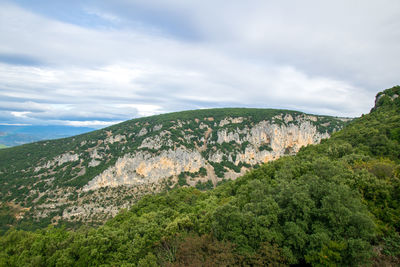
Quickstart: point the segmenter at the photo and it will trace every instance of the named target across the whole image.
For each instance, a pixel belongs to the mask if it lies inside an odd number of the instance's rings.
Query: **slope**
[[[286,110],[232,108],[189,111],[166,114],[132,120],[97,131],[69,138],[34,143],[7,149],[0,151],[0,197],[4,209],[20,210],[14,216],[19,226],[26,229],[67,222],[74,224],[87,223],[101,223],[118,212],[122,208],[127,208],[143,195],[169,189],[178,186],[192,185],[201,188],[212,188],[225,179],[234,179],[243,174],[249,169],[261,163],[289,154],[294,154],[304,145],[317,143],[342,127],[348,119],[312,115]]]

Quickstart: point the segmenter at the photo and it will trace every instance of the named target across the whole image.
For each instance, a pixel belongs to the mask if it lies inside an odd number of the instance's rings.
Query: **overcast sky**
[[[100,127],[132,118],[180,110],[219,107],[251,107],[292,109],[309,113],[353,117],[369,112],[377,92],[400,83],[400,0],[375,0],[291,1],[195,0],[108,0],[64,0],[22,0],[8,1],[0,0],[0,124],[55,124]]]

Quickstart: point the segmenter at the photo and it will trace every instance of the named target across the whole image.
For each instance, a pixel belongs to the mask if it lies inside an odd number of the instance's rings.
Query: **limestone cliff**
[[[159,150],[162,146],[166,145],[171,148],[154,153],[140,150],[136,152],[126,154],[118,159],[115,164],[98,175],[84,187],[83,191],[95,190],[101,187],[135,186],[139,184],[154,183],[160,183],[168,178],[173,177],[185,172],[198,173],[201,167],[205,168],[207,163],[221,163],[227,160],[237,166],[243,164],[250,166],[276,159],[286,154],[296,153],[302,146],[319,143],[321,139],[329,137],[329,132],[319,132],[311,122],[316,121],[317,117],[311,116],[299,116],[295,119],[290,115],[286,115],[284,119],[285,123],[276,123],[264,120],[254,125],[246,125],[242,128],[223,128],[228,125],[243,123],[244,118],[225,118],[219,122],[219,128],[213,130],[211,126],[202,126],[208,129],[207,135],[213,134],[217,137],[216,141],[207,140],[210,151],[208,155],[201,154],[202,148],[188,148],[184,145],[174,144],[170,137],[170,132],[166,130],[154,136],[145,138],[139,147]],[[227,151],[220,147],[227,143],[230,147],[241,146],[240,150]],[[183,139],[190,140],[196,136],[189,132],[183,135]],[[174,128],[181,128],[186,122],[178,121]],[[138,135],[142,136],[146,135],[146,128],[142,128]],[[234,178],[240,175],[239,171],[237,175],[230,173],[229,178]],[[200,141],[205,142],[208,137],[203,137]],[[281,114],[276,118],[282,118]],[[219,178],[228,178],[224,176]]]
[[[163,151],[158,155],[154,156],[150,152],[143,151],[133,154],[128,154],[118,159],[114,166],[110,167],[102,173],[98,175],[84,187],[85,191],[98,189],[98,188],[107,186],[116,187],[122,185],[130,185],[130,186],[155,182],[157,182],[169,177],[178,175],[183,172],[198,172],[200,168],[205,166],[205,160],[198,151],[190,151],[183,148],[177,148],[179,149]]]

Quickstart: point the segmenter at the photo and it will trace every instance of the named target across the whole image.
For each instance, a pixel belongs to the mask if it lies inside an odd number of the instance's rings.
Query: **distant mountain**
[[[55,139],[68,137],[88,132],[95,130],[95,129],[87,127],[60,126],[53,125],[45,126],[22,126],[4,125],[0,125],[0,144],[3,144],[7,146],[15,146],[38,141]]]
[[[349,119],[306,114],[300,112],[284,110],[264,109],[227,108],[178,112],[131,120],[100,130],[72,137],[50,141],[44,141],[1,150],[0,155],[0,200],[27,208],[20,222],[36,226],[65,221],[74,222],[99,223],[114,215],[122,208],[128,207],[143,195],[188,185],[200,188],[212,188],[223,181],[236,178],[244,174],[248,170],[265,162],[277,159],[282,156],[295,154],[303,146],[318,143],[343,127]]]

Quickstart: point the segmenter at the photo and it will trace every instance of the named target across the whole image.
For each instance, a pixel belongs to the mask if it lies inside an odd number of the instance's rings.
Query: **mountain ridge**
[[[340,130],[349,119],[314,115],[288,110],[231,108],[176,112],[131,120],[99,130],[68,138],[34,143],[0,151],[0,174],[2,179],[1,200],[5,202],[17,203],[31,208],[24,213],[22,221],[27,220],[46,223],[56,223],[64,221],[77,222],[100,222],[117,213],[119,209],[129,206],[144,194],[158,192],[172,187],[188,185],[207,188],[214,187],[225,179],[235,179],[254,166],[285,155],[294,154],[304,145],[318,143],[334,131]]]

